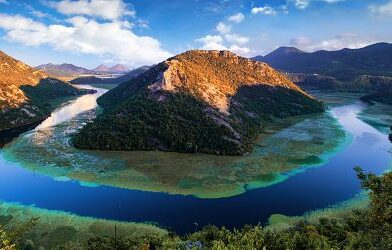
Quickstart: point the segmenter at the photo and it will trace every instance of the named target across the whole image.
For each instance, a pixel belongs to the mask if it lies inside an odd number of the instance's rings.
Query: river
[[[210,224],[232,228],[250,224],[265,223],[271,214],[300,215],[311,210],[324,208],[352,198],[360,192],[360,186],[352,167],[359,165],[366,171],[370,171],[380,174],[390,167],[391,159],[391,146],[386,135],[358,118],[359,113],[368,107],[366,103],[359,102],[331,107],[326,116],[303,119],[299,123],[284,127],[282,131],[273,135],[269,140],[280,138],[286,134],[292,135],[304,130],[297,125],[313,122],[307,127],[328,125],[318,120],[325,119],[331,123],[335,122],[345,133],[345,138],[331,149],[325,151],[319,161],[307,163],[297,162],[295,168],[286,169],[282,167],[280,172],[266,172],[261,177],[249,178],[253,169],[260,169],[263,165],[254,166],[250,162],[267,159],[272,164],[280,165],[285,164],[281,156],[270,157],[275,154],[276,146],[271,147],[274,154],[263,155],[263,151],[270,150],[268,139],[265,146],[255,150],[259,158],[245,158],[250,160],[244,164],[244,158],[230,158],[221,164],[225,165],[230,159],[230,171],[234,171],[227,179],[237,178],[229,185],[226,179],[220,179],[221,171],[228,171],[219,167],[207,173],[204,167],[207,163],[200,159],[209,158],[208,164],[216,163],[218,159],[211,156],[194,156],[181,154],[159,153],[111,153],[78,151],[69,146],[69,134],[73,133],[95,115],[96,99],[106,91],[99,88],[97,94],[84,96],[67,103],[53,112],[51,117],[41,123],[35,130],[24,133],[0,150],[0,200],[7,202],[15,202],[28,206],[33,205],[40,208],[70,212],[82,216],[138,222],[154,222],[182,233],[194,231],[196,222],[199,226]],[[195,158],[198,163],[197,172],[180,174],[188,180],[190,176],[203,173],[203,178],[199,179],[200,185],[210,179],[203,192],[185,186],[183,181],[176,180],[177,186],[167,184],[165,177],[160,178],[156,177],[163,172],[179,172],[178,169],[164,171],[148,168],[152,163],[147,164],[148,171],[143,172],[140,161],[168,159],[173,165],[179,157],[190,163]],[[316,152],[290,144],[290,150],[296,154],[302,151]],[[224,191],[209,194],[205,191],[215,187]],[[122,159],[132,154],[132,164]],[[126,180],[120,180],[123,173],[129,178],[129,186]],[[246,178],[231,168],[236,168],[240,172],[247,172]],[[136,158],[141,154],[148,154],[148,158]],[[317,142],[313,145],[329,145],[325,142]],[[139,175],[138,181],[131,179],[132,175]],[[99,165],[100,172],[94,170]],[[112,165],[117,171],[110,170]],[[156,168],[165,168],[158,164]],[[124,163],[132,165],[124,167]],[[113,179],[119,179],[117,184]]]

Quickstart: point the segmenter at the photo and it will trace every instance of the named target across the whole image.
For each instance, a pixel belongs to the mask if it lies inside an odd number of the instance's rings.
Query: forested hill
[[[227,51],[189,51],[162,62],[130,81],[122,84],[99,98],[98,102],[104,109],[104,113],[82,129],[73,139],[74,145],[80,148],[108,150],[157,150],[237,155],[249,152],[260,127],[272,117],[281,117],[323,111],[322,104],[307,94],[281,74],[266,64],[241,57]]]
[[[46,117],[49,113],[47,106],[47,101],[53,98],[89,93],[89,91],[77,89],[68,83],[54,78],[50,78],[46,73],[37,70],[15,59],[0,51],[0,131],[9,128],[17,127],[36,122]]]
[[[341,90],[347,89],[352,90],[368,91],[383,88],[385,84],[392,84],[392,44],[388,43],[379,43],[358,49],[344,49],[336,51],[327,51],[323,50],[310,53],[291,47],[282,47],[265,56],[257,56],[252,59],[262,61],[267,63],[279,70],[290,74],[291,79],[302,86],[310,88]]]

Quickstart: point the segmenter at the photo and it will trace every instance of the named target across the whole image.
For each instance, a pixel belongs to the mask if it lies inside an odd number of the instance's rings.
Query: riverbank
[[[12,140],[16,138],[20,135],[26,132],[35,128],[36,127],[49,117],[49,114],[48,116],[28,124],[11,128],[0,130],[0,148],[4,147],[7,143],[11,142]]]
[[[0,148],[4,147],[4,145],[10,142],[17,137],[22,134],[35,128],[40,124],[46,120],[51,117],[51,113],[64,105],[84,95],[78,95],[74,96],[64,97],[60,97],[50,100],[46,103],[48,104],[45,108],[47,111],[47,115],[38,118],[32,121],[25,124],[7,128],[5,129],[0,129]],[[96,93],[96,90],[89,89],[87,95]],[[81,89],[88,89],[85,87]]]
[[[6,231],[10,231],[23,225],[27,222],[34,218],[37,219],[23,235],[20,240],[22,245],[34,244],[35,249],[52,249],[57,246],[70,244],[74,245],[85,244],[88,239],[98,237],[127,238],[142,245],[157,239],[164,241],[169,238],[169,232],[152,224],[124,222],[83,217],[60,211],[51,211],[30,206],[24,206],[13,203],[0,202],[0,223]]]

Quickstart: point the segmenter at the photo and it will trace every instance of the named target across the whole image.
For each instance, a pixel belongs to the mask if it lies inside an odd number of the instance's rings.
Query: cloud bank
[[[28,46],[39,46],[46,45],[60,51],[64,51],[77,52],[94,55],[135,66],[157,63],[171,56],[169,52],[162,49],[158,40],[148,36],[138,36],[132,30],[132,22],[116,20],[107,22],[101,22],[81,16],[75,16],[66,20],[66,24],[55,24],[47,25],[19,15],[14,15],[0,14],[0,29],[5,30],[5,39]],[[115,17],[115,15],[109,17]]]

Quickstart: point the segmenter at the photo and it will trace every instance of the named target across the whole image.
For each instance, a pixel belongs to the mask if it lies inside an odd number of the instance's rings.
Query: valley
[[[388,136],[392,119],[389,90],[382,91],[389,83],[367,82],[372,87],[353,91],[346,89],[304,87],[305,91],[292,82],[287,74],[278,72],[265,63],[255,62],[226,51],[201,51],[185,52],[154,66],[130,72],[110,81],[100,82],[93,78],[81,78],[73,84],[50,78],[18,61],[13,61],[28,71],[21,76],[37,75],[39,83],[19,87],[22,99],[11,99],[4,110],[8,111],[11,104],[22,112],[30,104],[34,111],[43,110],[32,123],[16,120],[18,130],[4,130],[0,142],[0,224],[8,228],[17,228],[28,222],[32,227],[22,236],[23,240],[45,248],[83,244],[111,236],[131,240],[135,245],[157,244],[166,248],[183,247],[183,239],[194,245],[193,237],[198,238],[210,224],[230,230],[237,228],[250,229],[246,225],[261,225],[277,234],[295,228],[305,220],[315,225],[326,218],[340,221],[358,211],[368,211],[369,196],[363,191],[354,167],[360,165],[363,171],[382,175],[392,167],[391,146]],[[65,221],[57,225],[52,224],[57,220]]]
[[[0,250],[384,250],[392,249],[392,32],[392,0],[70,0],[0,0]]]
[[[352,166],[359,164],[366,169],[381,173],[391,165],[390,148],[384,129],[378,130],[360,120],[373,116],[373,121],[379,111],[366,111],[372,107],[358,101],[355,96],[345,95],[317,94],[320,99],[329,100],[334,99],[334,107],[325,115],[308,115],[294,119],[287,118],[267,129],[261,137],[260,146],[250,155],[239,157],[230,157],[152,152],[121,153],[117,152],[92,152],[76,150],[69,145],[69,138],[83,124],[94,118],[96,110],[95,99],[106,91],[97,89],[97,94],[80,98],[55,111],[50,118],[31,132],[27,132],[1,150],[1,196],[4,201],[21,203],[25,205],[34,204],[41,208],[68,211],[79,215],[138,222],[153,221],[181,232],[192,230],[194,220],[201,225],[212,223],[236,228],[255,221],[266,222],[271,214],[300,215],[308,210],[319,209],[352,198],[361,191]],[[100,200],[101,208],[96,210],[89,199]],[[181,213],[189,206],[197,209],[198,213]],[[234,219],[233,213],[247,209],[247,213]],[[336,180],[333,187],[326,182],[328,175]],[[305,189],[313,191],[301,197],[295,195]],[[281,197],[293,197],[283,203]],[[354,152],[361,152],[360,156],[352,157]],[[61,200],[56,199],[59,192],[63,194]],[[73,203],[76,193],[79,203]],[[160,206],[160,212],[155,209],[146,209]],[[133,197],[128,201],[123,197]],[[226,208],[223,215],[222,205]],[[275,168],[270,162],[276,162]],[[374,163],[380,168],[374,169]]]
[[[77,88],[66,82],[51,77],[40,71],[35,70],[22,62],[11,57],[0,51],[0,133],[7,132],[7,130],[11,130],[36,124],[48,117],[53,108],[48,101],[58,98],[68,97],[94,93],[92,90],[84,90]]]

